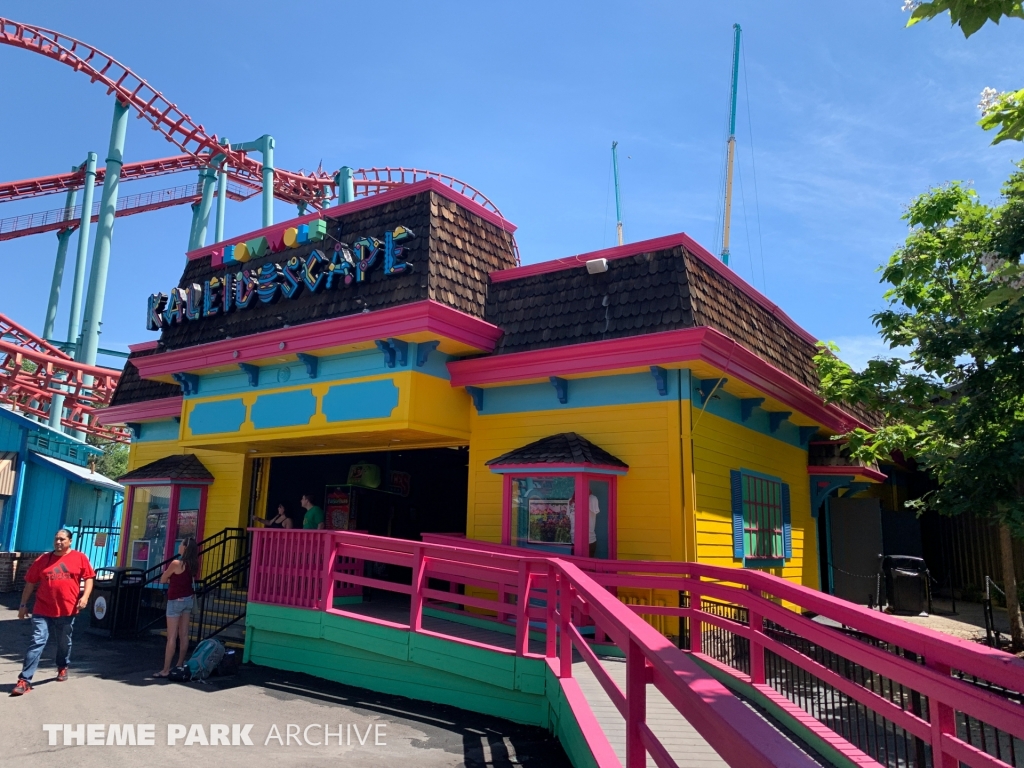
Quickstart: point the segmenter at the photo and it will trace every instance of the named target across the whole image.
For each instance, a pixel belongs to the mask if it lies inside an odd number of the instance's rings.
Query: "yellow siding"
[[[698,408],[692,408],[692,414],[697,426],[693,431],[693,459],[695,476],[697,556],[699,562],[722,566],[738,567],[742,564],[733,558],[730,477],[730,470],[745,468],[778,477],[790,486],[793,556],[784,567],[772,568],[771,572],[815,589],[819,587],[818,572],[816,524],[811,515],[806,451],[706,412],[698,417]]]
[[[618,479],[618,555],[620,559],[679,560],[683,558],[682,493],[679,440],[679,401],[671,400],[663,402],[501,415],[480,416],[474,412],[471,417],[470,464],[467,536],[496,543],[501,537],[502,503],[502,478],[485,467],[485,461],[534,441],[562,432],[575,431],[629,464],[628,474]]]
[[[248,489],[246,460],[244,454],[205,450],[185,450],[175,441],[136,442],[131,445],[129,457],[129,471],[167,456],[186,453],[194,453],[215,478],[213,484],[209,487],[204,530],[201,535],[203,539],[225,528],[247,526],[246,513],[248,505]]]

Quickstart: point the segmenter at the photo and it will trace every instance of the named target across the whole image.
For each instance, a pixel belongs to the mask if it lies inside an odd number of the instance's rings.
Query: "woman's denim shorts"
[[[194,602],[194,596],[190,596],[182,598],[167,601],[166,612],[167,617],[179,617],[184,613],[192,611]]]

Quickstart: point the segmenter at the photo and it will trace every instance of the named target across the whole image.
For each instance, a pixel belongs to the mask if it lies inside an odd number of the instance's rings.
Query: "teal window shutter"
[[[744,525],[743,502],[743,485],[742,472],[735,470],[731,470],[731,500],[734,558],[742,559],[744,555]]]
[[[783,532],[784,556],[787,560],[792,558],[792,541],[791,524],[790,501],[790,486],[787,484],[782,484],[782,516]]]

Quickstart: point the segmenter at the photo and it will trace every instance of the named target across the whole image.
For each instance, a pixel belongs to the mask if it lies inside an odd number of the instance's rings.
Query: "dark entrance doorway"
[[[853,499],[831,497],[822,507],[826,525],[819,525],[823,547],[821,554],[823,588],[836,596],[863,605],[877,598],[877,576],[883,551],[881,509],[879,500],[875,498]]]
[[[270,473],[265,508],[259,511],[262,516],[273,517],[279,503],[284,505],[296,528],[301,527],[304,511],[299,504],[302,494],[310,494],[313,502],[325,509],[328,528],[343,528],[346,519],[348,529],[397,538],[418,539],[422,533],[465,533],[466,527],[468,483],[468,448],[459,447],[376,452],[275,457],[270,460]]]

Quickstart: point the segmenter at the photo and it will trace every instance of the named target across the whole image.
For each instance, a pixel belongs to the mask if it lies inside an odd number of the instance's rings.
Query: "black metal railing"
[[[228,565],[249,554],[251,536],[245,528],[226,528],[198,543],[200,571],[196,578],[200,580],[220,571]],[[149,568],[144,572],[143,581],[146,586],[157,582],[170,563],[177,558],[177,554]]]
[[[103,568],[115,566],[118,553],[121,533],[120,526],[84,525],[81,519],[76,524],[68,524],[63,526],[73,534],[73,547],[87,557],[94,568]]]
[[[931,746],[864,705],[846,693],[771,651],[766,651],[765,666],[767,683],[814,717],[882,765],[892,768],[928,768],[932,765]],[[926,697],[890,679],[814,643],[770,621],[765,621],[765,634],[854,684],[927,721],[929,717]],[[917,657],[898,648],[844,628],[837,630],[882,649],[920,663]]]
[[[1016,767],[1024,766],[1024,741],[964,713],[959,711],[955,711],[957,734],[960,739],[1003,762]],[[1024,707],[1024,694],[1006,688],[973,676],[967,675],[957,669],[952,671],[953,676],[1001,697],[1011,700]]]
[[[215,588],[231,586],[244,595],[248,585],[248,570],[251,541],[251,534],[244,528],[226,528],[198,543],[200,567],[200,572],[194,580],[198,602],[199,591],[206,590],[206,595]],[[176,558],[172,557],[147,569],[142,578],[143,585],[138,633],[143,633],[163,621],[166,604],[166,586],[158,583],[167,566]],[[236,622],[244,613],[244,603],[241,613],[228,624]]]
[[[222,633],[245,618],[247,602],[247,583],[250,561],[250,555],[247,551],[242,557],[226,565],[220,570],[196,583],[195,601],[190,628],[190,638],[194,643]]]
[[[765,649],[765,675],[766,683],[812,716],[887,768],[931,768],[931,749],[929,745],[863,705],[844,692],[772,651]],[[926,697],[816,644],[768,620],[763,620],[762,633],[829,670],[927,721],[928,717]],[[750,641],[727,628],[705,623],[701,633],[701,649],[704,654],[745,674],[751,673]],[[704,598],[700,601],[702,610],[743,627],[749,626],[749,610],[744,607]],[[847,628],[835,628],[839,631],[887,651],[918,661],[913,655]],[[680,646],[690,648],[688,620],[681,625]],[[679,605],[688,608],[688,594],[682,592]]]

